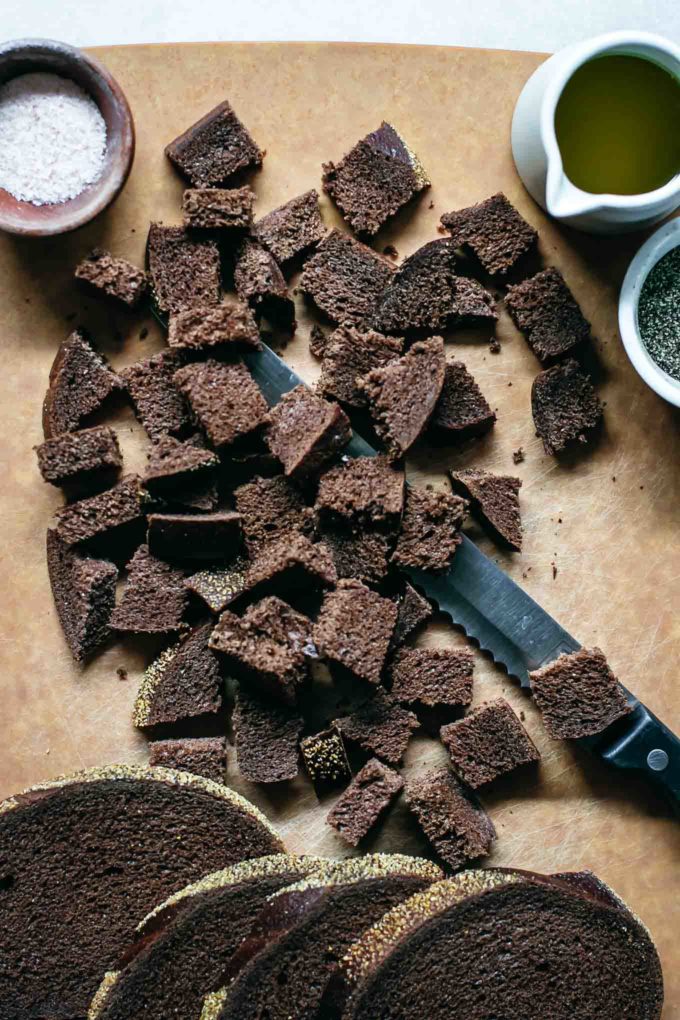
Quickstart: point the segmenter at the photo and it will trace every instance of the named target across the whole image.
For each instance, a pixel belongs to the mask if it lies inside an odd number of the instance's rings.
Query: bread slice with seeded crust
[[[326,1020],[320,1001],[338,962],[358,935],[393,906],[438,880],[442,872],[430,862],[401,855],[374,854],[340,863],[320,875],[313,875],[275,894],[256,920],[250,934],[232,960],[227,973],[226,994],[213,995],[204,1008],[204,1015],[214,1020],[257,1020],[265,1016],[270,1020]]]
[[[118,969],[107,974],[92,1002],[88,1016],[89,1020],[162,1020],[170,1016],[181,1016],[183,1020],[199,1020],[205,996],[220,986],[226,966],[268,898],[280,889],[324,868],[329,863],[317,858],[278,854],[252,860],[209,874],[174,894],[150,912],[138,926],[131,943],[120,959]]]
[[[344,957],[324,1001],[324,1020],[404,1020],[426,1017],[430,1020],[484,1020],[492,1016],[510,1020],[658,1020],[663,1002],[662,974],[656,950],[645,928],[615,895],[592,875],[547,876],[507,869],[466,871],[431,886],[386,913],[372,928],[362,934]]]
[[[118,765],[84,771],[28,790],[0,803],[0,875],[4,892],[0,898],[0,1020],[70,1020],[83,1017],[105,974],[116,966],[119,956],[133,938],[136,923],[160,901],[209,872],[247,859],[283,852],[283,845],[265,817],[255,806],[225,786],[188,773],[166,769]]]

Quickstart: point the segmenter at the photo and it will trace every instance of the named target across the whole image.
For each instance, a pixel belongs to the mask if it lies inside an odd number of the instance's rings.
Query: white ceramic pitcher
[[[656,190],[639,195],[590,194],[573,185],[565,175],[555,132],[555,111],[563,89],[575,71],[588,60],[606,55],[629,55],[648,59],[663,67],[680,80],[680,47],[662,37],[642,32],[620,31],[602,35],[568,47],[552,56],[536,70],[526,83],[516,105],[512,125],[512,151],[517,170],[530,194],[551,216],[571,226],[591,233],[608,234],[622,233],[649,226],[675,210],[680,204],[680,173]]]

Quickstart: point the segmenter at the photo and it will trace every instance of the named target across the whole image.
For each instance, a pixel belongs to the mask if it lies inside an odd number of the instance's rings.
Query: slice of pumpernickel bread
[[[318,794],[322,793],[332,788],[345,785],[350,781],[352,774],[342,737],[336,727],[332,726],[318,733],[307,736],[300,743],[300,751],[305,769]]]
[[[553,455],[578,442],[586,444],[603,419],[603,407],[598,398],[589,376],[585,374],[575,360],[569,359],[540,373],[534,380],[531,393],[532,414],[537,435],[542,439],[546,454]]]
[[[335,1016],[347,1020],[405,1020],[427,1016],[437,1020],[459,1015],[467,1020],[486,1020],[490,1017],[519,1020],[541,1016],[557,1020],[659,1020],[663,1001],[663,981],[658,956],[647,930],[602,883],[592,892],[593,882],[571,881],[526,872],[491,870],[464,872],[427,889],[394,908],[358,939],[340,964]]]
[[[469,500],[471,512],[490,533],[495,540],[515,551],[521,551],[523,532],[519,502],[519,490],[522,485],[521,479],[512,476],[498,475],[478,469],[467,469],[459,471],[448,471],[452,487],[457,494]]]
[[[379,684],[382,670],[397,617],[397,608],[392,601],[379,595],[360,582],[352,579],[343,579],[338,582],[336,589],[326,595],[314,629],[314,640],[321,656],[357,677],[375,685]]]
[[[424,431],[441,394],[445,376],[445,364],[444,345],[441,337],[435,337],[414,344],[406,354],[385,366],[372,370],[359,381],[359,387],[365,394],[376,431],[392,459],[401,458]]]
[[[75,660],[81,661],[90,655],[106,640],[110,633],[110,621],[114,606],[118,571],[115,565],[105,560],[93,559],[82,555],[61,539],[55,530],[48,530],[46,546],[48,572],[55,606],[66,642]]]
[[[578,652],[560,655],[554,662],[529,674],[534,698],[541,712],[544,724],[550,735],[557,739],[575,739],[600,733],[618,719],[633,711],[626,695],[599,648],[588,649],[582,648]]]
[[[196,572],[186,579],[185,583],[188,590],[193,593],[205,603],[213,613],[219,613],[224,609],[245,590],[245,575],[247,567],[247,560],[243,557],[236,557],[232,562],[223,567],[210,567]]]
[[[122,596],[111,617],[111,625],[114,630],[131,633],[168,633],[182,629],[187,597],[183,573],[150,554],[148,546],[142,545],[137,550],[127,567],[128,575]]]
[[[87,334],[79,328],[69,335],[60,345],[50,370],[48,389],[43,403],[42,418],[43,432],[46,440],[77,429],[85,416],[98,409],[107,397],[121,386],[120,378],[112,370],[103,356],[94,349]]]
[[[147,467],[143,479],[144,488],[153,496],[170,496],[178,490],[193,486],[199,480],[205,480],[213,476],[219,464],[219,460],[216,454],[202,446],[200,441],[181,442],[171,436],[162,436],[152,447],[148,455]]]
[[[394,267],[387,259],[379,255],[370,248],[339,230],[332,230],[319,245],[315,254],[306,262],[300,281],[300,288],[328,318],[337,323],[358,323],[373,314],[383,291],[394,272]]]
[[[463,781],[475,789],[521,766],[540,761],[541,755],[519,718],[505,699],[500,698],[482,704],[463,718],[441,728],[441,740],[449,752],[454,769]]]
[[[232,561],[241,548],[241,536],[240,515],[230,510],[206,514],[168,514],[153,513],[148,516],[148,542],[151,552],[161,558],[173,561]]]
[[[376,758],[371,758],[356,775],[348,787],[335,804],[327,817],[327,821],[349,845],[356,846],[378,822],[402,788],[404,784],[399,774]]]
[[[160,901],[206,873],[242,860],[283,851],[282,843],[259,809],[224,786],[184,772],[119,765],[94,769],[39,786],[4,801],[0,807],[0,856],[4,889],[0,930],[0,1017],[5,1020],[51,1017],[82,1017],[103,978],[133,938],[136,923]]]
[[[323,357],[321,375],[317,387],[323,395],[339,401],[349,407],[364,407],[368,399],[359,386],[359,380],[373,370],[394,361],[402,354],[403,341],[366,328],[345,323],[339,326],[327,339],[319,356]]]
[[[320,397],[302,384],[284,395],[271,412],[267,440],[270,450],[282,463],[285,476],[303,480],[313,475],[336,456],[351,438],[351,426],[346,414],[338,405]]]
[[[463,708],[472,702],[474,656],[468,648],[405,648],[398,651],[390,663],[391,697],[399,703],[428,708],[436,708],[442,706]]]
[[[400,531],[391,561],[400,567],[439,571],[446,569],[450,563],[461,540],[460,530],[467,511],[467,502],[457,496],[415,487],[407,487],[405,508]]]
[[[462,361],[453,361],[446,364],[443,388],[434,410],[429,426],[436,437],[452,441],[484,435],[493,427],[496,421],[496,415],[491,409],[475,380]]]
[[[227,972],[233,978],[219,1007],[211,1016],[216,1020],[253,1020],[267,1016],[269,1020],[322,1020],[321,1002],[326,986],[340,959],[362,931],[369,927],[387,910],[442,877],[439,869],[428,861],[397,855],[374,854],[337,864],[318,876],[313,875],[273,895],[254,923],[248,938],[233,958]]]
[[[162,351],[149,358],[135,363],[124,369],[120,375],[134,408],[136,415],[153,442],[157,441],[166,434],[180,435],[188,429],[192,422],[188,406],[173,380],[175,373],[182,365],[179,352]]]
[[[57,486],[73,483],[86,484],[116,471],[122,466],[122,457],[116,433],[113,429],[107,426],[101,426],[70,433],[64,433],[52,439],[47,440],[35,448],[41,475],[45,481]]]
[[[151,223],[147,244],[147,255],[153,298],[159,313],[166,315],[196,306],[214,306],[219,303],[221,286],[219,247],[213,239],[195,237],[183,227]]]
[[[523,256],[535,246],[538,236],[537,231],[526,222],[504,194],[500,193],[468,208],[445,214],[441,218],[441,222],[456,245],[471,250],[488,273],[504,275],[514,268]]]
[[[405,785],[405,800],[417,819],[424,834],[442,861],[455,870],[472,861],[488,854],[496,837],[496,830],[491,820],[472,791],[462,785],[448,768],[440,768],[426,773],[418,778],[408,780]]]
[[[163,651],[145,671],[134,706],[133,719],[135,726],[145,729],[218,712],[222,704],[221,692],[222,682],[216,659],[207,645],[213,625],[207,624],[194,629],[186,638]]]
[[[166,146],[165,154],[173,164],[195,187],[212,188],[221,186],[236,173],[262,165],[263,155],[227,100],[219,104]]]
[[[317,190],[313,189],[276,208],[258,220],[253,226],[252,233],[272,254],[278,263],[282,266],[306,252],[322,240],[326,232],[319,209],[319,196]]]
[[[138,925],[134,938],[119,962],[119,969],[107,975],[91,1007],[88,1020],[164,1020],[173,1015],[189,1020],[200,1020],[204,997],[219,987],[230,958],[247,936],[254,919],[274,893],[324,867],[326,862],[314,857],[298,857],[276,854],[244,862],[210,874],[179,891],[157,907]]]
[[[218,783],[224,783],[226,778],[227,752],[225,737],[210,737],[186,738],[170,739],[149,742],[149,766],[154,767],[164,767],[188,772],[211,780]]]
[[[306,664],[303,653],[263,633],[246,619],[226,610],[221,615],[210,637],[209,647],[220,655],[245,683],[257,688],[265,696],[269,696],[289,706],[296,701],[299,688],[306,678]]]

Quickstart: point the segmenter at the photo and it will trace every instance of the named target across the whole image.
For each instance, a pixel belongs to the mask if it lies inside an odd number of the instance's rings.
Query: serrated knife
[[[582,646],[470,540],[465,535],[448,571],[439,575],[411,569],[404,570],[418,589],[500,665],[525,688],[530,688],[529,672],[549,663],[561,653],[576,651]],[[645,705],[624,688],[632,711],[595,737],[582,738],[577,742],[618,768],[639,770],[662,786],[673,799],[676,809],[680,808],[680,740]],[[244,358],[270,406],[276,404],[284,394],[304,382],[291,368],[264,344],[261,350],[249,352]],[[375,456],[377,451],[355,433],[345,451],[352,456]]]

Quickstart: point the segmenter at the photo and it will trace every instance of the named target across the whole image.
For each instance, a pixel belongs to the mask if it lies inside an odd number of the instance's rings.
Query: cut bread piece
[[[234,490],[234,499],[237,511],[242,515],[242,527],[245,544],[251,557],[256,556],[260,550],[270,542],[294,531],[308,536],[312,535],[314,524],[312,511],[305,503],[301,493],[294,483],[283,476],[278,475],[271,478],[257,477]]]
[[[403,206],[431,184],[419,159],[392,125],[383,121],[378,129],[365,136],[337,163],[330,162],[323,164],[323,188],[334,201],[356,234],[372,236]]]
[[[318,794],[322,793],[334,787],[346,785],[350,780],[352,775],[343,740],[335,726],[306,737],[300,743],[300,750],[306,771]]]
[[[273,895],[254,923],[247,941],[232,959],[227,973],[233,979],[219,1011],[214,1014],[217,1020],[253,1020],[267,1016],[269,1020],[321,1020],[324,1014],[320,1010],[322,996],[339,960],[362,931],[369,927],[388,909],[426,887],[441,876],[439,869],[429,862],[404,856],[375,854],[337,864],[317,876],[313,875]]]
[[[269,250],[253,238],[245,238],[236,255],[234,270],[234,281],[236,290],[240,298],[249,304],[257,317],[263,316],[272,324],[284,330],[292,332],[295,328],[295,305],[288,292],[286,281],[276,260]]]
[[[223,658],[231,668],[237,671],[244,682],[255,687],[265,696],[269,696],[290,706],[296,702],[298,690],[306,678],[306,664],[304,654],[262,632],[245,618],[244,619],[226,609],[221,615],[210,637],[209,647]]]
[[[449,707],[466,707],[472,702],[474,660],[472,652],[468,649],[428,648],[405,648],[397,652],[390,665],[391,682],[391,696],[395,701],[413,706],[430,708]]]
[[[104,560],[88,558],[64,543],[55,530],[48,530],[46,545],[48,573],[55,605],[64,636],[73,657],[78,662],[85,659],[101,646],[111,633],[110,622],[115,602],[115,594],[118,571],[114,564]]]
[[[83,1017],[97,988],[134,937],[135,924],[160,901],[209,872],[242,860],[282,852],[282,843],[259,809],[226,787],[181,771],[115,765],[83,772],[39,786],[6,800],[0,807],[0,855],[4,888],[12,891],[3,895],[0,934],[0,1016],[3,1020],[46,1017]]]
[[[249,186],[231,189],[222,189],[213,187],[188,189],[184,191],[182,199],[184,226],[191,229],[208,230],[245,230],[251,226],[256,195]]]
[[[147,257],[153,298],[158,311],[164,315],[173,314],[195,306],[215,306],[220,302],[221,284],[219,247],[214,239],[200,238],[180,226],[165,226],[159,223],[151,223],[147,243]]]
[[[147,274],[125,259],[113,256],[110,252],[100,248],[94,248],[77,266],[74,273],[76,280],[85,284],[93,291],[118,300],[130,308],[138,307],[148,288]]]
[[[378,822],[402,788],[404,784],[399,774],[376,758],[371,758],[355,776],[347,789],[340,797],[328,815],[326,820],[350,846],[357,846]]]
[[[267,440],[272,453],[281,461],[285,476],[303,480],[315,474],[338,454],[351,438],[351,426],[346,414],[337,404],[324,400],[302,384],[284,395],[271,412]]]
[[[392,765],[400,765],[413,732],[419,727],[418,719],[414,714],[394,702],[381,687],[376,690],[374,697],[360,705],[351,715],[335,720],[335,724],[345,739],[356,744],[369,754],[374,755]]]
[[[247,566],[247,560],[242,557],[238,557],[224,567],[210,567],[196,572],[186,579],[185,583],[188,590],[193,593],[205,603],[213,613],[220,613],[245,590],[245,577]]]
[[[544,364],[570,353],[590,336],[590,325],[583,315],[569,288],[558,269],[551,266],[531,278],[509,288],[506,297],[506,305],[517,328],[522,332],[535,355]]]
[[[170,348],[178,350],[197,351],[258,349],[261,345],[258,327],[250,308],[243,302],[223,303],[216,306],[195,306],[189,307],[172,315],[169,322],[167,341]]]
[[[441,738],[449,753],[453,767],[463,781],[475,789],[521,766],[537,762],[541,756],[519,718],[505,699],[500,698],[481,705],[464,718],[441,728]]]
[[[292,532],[289,536],[284,535],[263,546],[246,571],[245,586],[250,595],[262,596],[270,593],[279,594],[301,594],[310,590],[332,588],[337,580],[337,575],[331,554],[322,542],[313,543],[300,533]]]
[[[183,365],[178,351],[162,351],[146,359],[133,364],[121,371],[121,378],[134,408],[137,417],[153,442],[157,441],[165,435],[180,435],[189,429],[192,423],[190,411],[181,393],[174,383],[174,373]]]
[[[200,1020],[204,997],[219,986],[231,957],[248,934],[253,921],[270,897],[279,890],[324,867],[326,862],[314,857],[293,857],[281,853],[252,860],[209,874],[175,894],[154,909],[138,926],[131,944],[120,960],[118,970],[113,971],[101,988],[97,1005],[91,1008],[88,1020],[166,1020],[171,1015],[181,1016],[182,1020]]]
[[[376,431],[392,459],[398,459],[404,455],[424,431],[432,415],[443,388],[445,373],[444,343],[441,337],[435,337],[414,344],[406,354],[384,366],[371,371],[359,381],[359,387],[365,394]]]
[[[542,439],[545,452],[551,456],[576,443],[587,443],[603,419],[603,407],[598,398],[589,376],[585,374],[575,360],[569,359],[540,373],[534,380],[531,393],[532,413],[537,435]]]
[[[430,428],[436,437],[442,438],[447,441],[456,441],[484,435],[495,425],[496,417],[473,377],[462,362],[454,361],[446,364],[443,388],[430,422]]]
[[[240,684],[235,703],[235,708],[232,721],[239,772],[247,781],[259,783],[277,783],[294,779],[298,775],[299,761],[298,743],[305,722],[292,708],[249,690],[245,684]]]
[[[395,526],[401,517],[404,503],[405,478],[403,470],[394,467],[384,456],[349,458],[325,473],[320,478],[315,505],[316,512],[329,520],[353,526],[383,525],[389,528]]]
[[[424,834],[442,861],[455,871],[467,863],[488,854],[496,837],[496,830],[491,820],[472,791],[462,785],[448,768],[440,768],[429,772],[418,778],[409,780],[405,783],[405,800],[417,819]]]
[[[457,496],[409,486],[406,495],[405,509],[400,531],[391,561],[399,567],[425,570],[440,571],[448,567],[462,539],[460,532],[467,510],[467,502]]]
[[[152,447],[148,455],[147,467],[143,479],[144,488],[153,496],[170,497],[178,490],[194,487],[198,483],[213,478],[220,461],[216,454],[204,448],[198,440],[181,442],[171,436],[167,435],[162,437]]]
[[[67,505],[57,510],[55,515],[57,519],[56,531],[60,538],[68,544],[72,545],[87,541],[101,535],[110,536],[129,525],[140,524],[144,518],[144,495],[141,486],[141,478],[136,475],[130,475],[123,478],[117,485],[98,494]]]
[[[484,269],[491,274],[505,275],[518,264],[522,257],[535,247],[538,236],[537,231],[527,223],[503,193],[497,194],[476,205],[443,215],[441,222],[450,235],[456,246],[470,250],[476,257]]]
[[[123,594],[111,617],[111,627],[118,631],[140,634],[145,633],[168,633],[182,629],[187,597],[183,573],[149,553],[149,546],[141,545],[127,566],[128,575]]]
[[[368,318],[374,313],[379,300],[394,271],[393,264],[370,248],[336,229],[330,232],[319,245],[315,254],[306,262],[300,281],[300,289],[311,298],[319,310],[336,323],[358,323]]]
[[[378,586],[387,576],[389,569],[389,558],[393,542],[389,534],[375,528],[355,531],[346,526],[322,523],[319,528],[321,541],[329,550],[333,559],[338,578],[353,579],[368,585]]]
[[[186,638],[163,651],[145,671],[134,706],[133,719],[135,726],[146,729],[219,712],[222,704],[221,692],[222,682],[216,658],[209,649],[208,642],[212,627],[210,623],[194,629]]]
[[[173,378],[175,384],[188,401],[201,426],[205,431],[211,444],[219,450],[245,439],[251,438],[261,432],[268,420],[268,407],[259,388],[244,363],[227,364],[212,360],[187,365],[177,371]]]
[[[379,684],[382,670],[397,617],[397,608],[391,600],[384,598],[356,580],[344,579],[338,582],[337,588],[326,595],[314,631],[314,640],[321,656],[357,677],[375,685]]]
[[[470,1020],[486,1020],[490,1017],[518,1020],[539,1016],[559,1020],[659,1020],[663,1001],[663,983],[658,955],[646,929],[602,884],[593,894],[585,882],[571,882],[526,872],[492,870],[466,872],[430,887],[390,911],[357,941],[340,964],[345,1004],[337,1013],[344,1020],[403,1020],[424,1016],[439,1020],[455,1015]],[[584,953],[590,965],[583,966]]]
[[[151,741],[149,745],[149,766],[154,767],[161,767],[190,772],[218,783],[225,783],[227,759],[226,739],[222,737],[186,738]]]
[[[467,469],[459,471],[448,471],[452,487],[457,494],[469,500],[471,512],[490,533],[497,542],[515,551],[521,551],[523,532],[519,502],[519,490],[522,485],[521,479],[512,476],[498,475],[478,469]]]
[[[279,264],[283,266],[302,255],[322,240],[326,232],[320,213],[318,191],[312,189],[276,208],[261,218],[254,224],[252,233],[271,253]]]
[[[397,606],[398,610],[397,619],[390,645],[390,652],[401,646],[413,633],[433,615],[433,609],[429,602],[414,589],[407,581],[397,600]]]
[[[99,408],[108,396],[122,387],[120,378],[110,367],[104,357],[93,347],[87,334],[79,329],[71,333],[60,345],[50,370],[48,389],[43,403],[42,422],[45,439],[52,439],[66,432],[76,431],[85,417]]]
[[[548,733],[556,739],[575,739],[600,733],[614,722],[632,711],[626,695],[599,648],[588,649],[582,648],[578,652],[560,655],[554,662],[529,674],[533,694]]]
[[[35,448],[41,475],[46,482],[59,486],[71,483],[87,484],[117,471],[123,465],[122,457],[116,433],[113,429],[107,426],[101,426],[70,433],[64,433],[52,439],[47,440]]]
[[[339,326],[327,339],[319,356],[323,358],[318,388],[323,395],[339,401],[350,408],[365,407],[367,399],[358,382],[371,371],[396,360],[403,352],[403,341],[366,328],[345,323]]]
[[[264,153],[260,151],[247,130],[237,116],[229,102],[224,100],[166,146],[165,154],[181,174],[185,176],[195,188],[214,188],[223,185],[236,174],[261,165]]]
[[[148,516],[148,545],[153,554],[171,561],[209,561],[232,560],[241,550],[241,522],[240,515],[232,511],[200,514],[187,514],[153,513]]]

